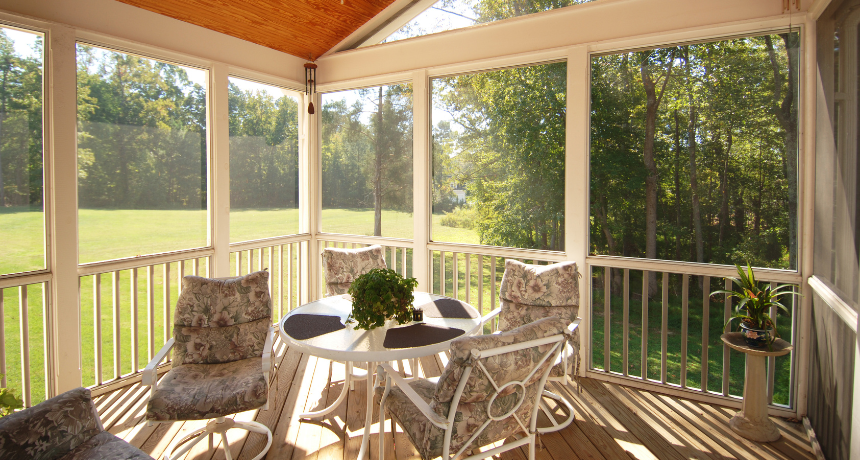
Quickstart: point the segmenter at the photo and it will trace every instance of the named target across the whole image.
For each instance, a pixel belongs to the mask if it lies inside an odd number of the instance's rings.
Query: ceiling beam
[[[340,51],[374,45],[379,43],[411,21],[420,14],[435,4],[439,0],[396,0],[379,14],[369,21],[321,56],[321,58]]]

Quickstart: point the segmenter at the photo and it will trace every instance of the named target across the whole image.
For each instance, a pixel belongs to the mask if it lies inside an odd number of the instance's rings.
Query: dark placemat
[[[413,325],[389,329],[386,333],[383,346],[387,348],[407,348],[418,347],[443,342],[458,337],[465,333],[462,329],[437,326],[425,324],[415,324]]]
[[[425,317],[442,318],[461,318],[465,319],[472,318],[477,318],[477,312],[467,304],[451,298],[442,298],[420,306],[419,309],[423,310]]]
[[[293,314],[284,321],[283,327],[285,332],[291,337],[297,340],[305,340],[339,330],[345,329],[345,325],[341,321],[340,317],[336,316],[307,314]]]

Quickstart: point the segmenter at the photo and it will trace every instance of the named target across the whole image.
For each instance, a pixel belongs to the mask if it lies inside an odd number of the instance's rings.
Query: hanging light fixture
[[[314,62],[309,62],[304,64],[306,71],[306,93],[309,97],[308,113],[312,115],[315,112],[314,107],[312,100],[313,95],[316,91],[316,72],[317,66]]]

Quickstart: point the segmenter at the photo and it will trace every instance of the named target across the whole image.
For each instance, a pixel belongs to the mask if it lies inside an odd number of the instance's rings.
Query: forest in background
[[[740,264],[777,268],[797,267],[797,214],[798,210],[797,125],[798,33],[779,34],[592,57],[591,126],[591,253],[683,261]]]

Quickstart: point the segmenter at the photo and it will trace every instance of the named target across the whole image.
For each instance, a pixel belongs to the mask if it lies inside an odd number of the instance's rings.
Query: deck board
[[[541,436],[535,458],[544,460],[683,459],[689,458],[718,459],[808,460],[815,459],[801,424],[778,418],[773,418],[783,435],[778,442],[761,444],[742,438],[728,428],[728,421],[737,411],[733,409],[592,379],[580,379],[579,385],[547,384],[549,389],[571,402],[576,412],[575,421],[563,431]],[[273,429],[273,444],[266,458],[282,460],[314,459],[318,460],[355,459],[360,445],[365,417],[366,381],[356,381],[355,388],[337,410],[318,421],[299,421],[298,414],[334,402],[342,387],[345,368],[342,364],[306,355],[277,343],[276,371],[268,410],[248,411],[234,416],[236,420],[255,420]],[[161,456],[174,439],[204,424],[200,421],[147,425],[143,418],[149,391],[138,382],[98,397],[97,410],[110,431],[156,458]],[[230,430],[229,439],[233,458],[252,459],[265,444],[265,436]],[[418,459],[419,455],[399,426],[395,435],[386,434],[386,459]],[[199,460],[219,460],[225,458],[220,439],[215,438],[215,449],[208,451],[208,441],[202,441],[185,458]],[[439,375],[448,356],[441,355],[420,359],[421,374],[431,377]],[[374,413],[371,440],[371,460],[378,460],[378,415]],[[503,460],[525,460],[528,453],[527,447],[501,454]],[[408,362],[394,366],[403,373],[412,374]],[[550,402],[550,409],[558,413],[562,409]],[[386,432],[390,431],[390,422],[386,420]]]

